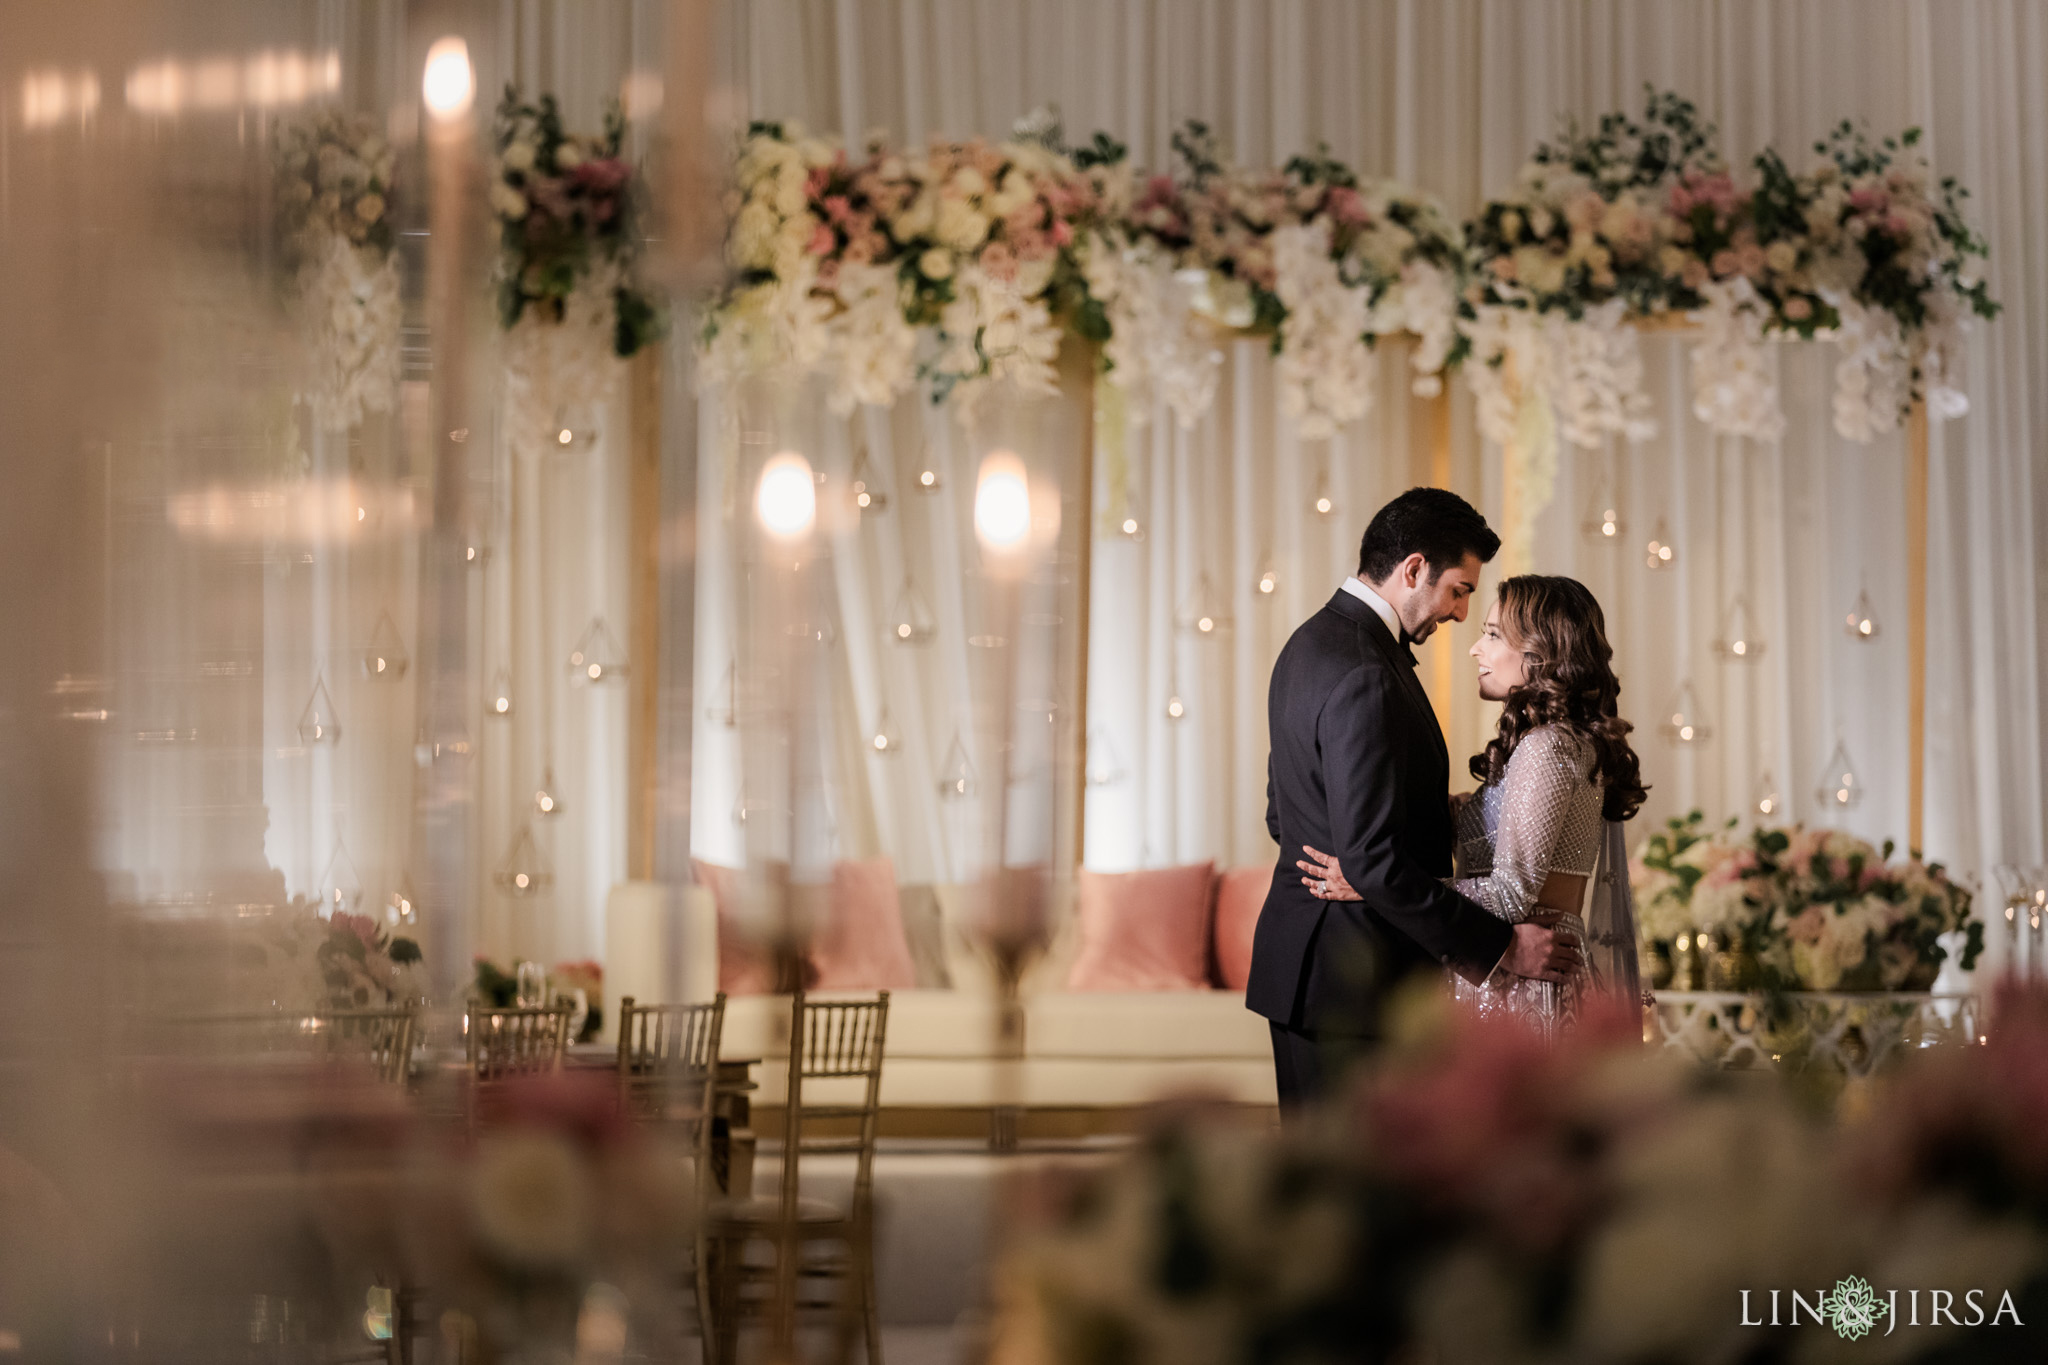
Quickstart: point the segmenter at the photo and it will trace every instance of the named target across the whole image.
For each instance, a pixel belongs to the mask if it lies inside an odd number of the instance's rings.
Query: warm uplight
[[[989,454],[983,461],[976,491],[974,522],[977,536],[986,550],[1011,553],[1023,545],[1031,530],[1031,504],[1028,482],[1022,461],[1011,451],[1000,451]]]
[[[792,539],[808,533],[816,517],[816,484],[811,466],[801,454],[785,451],[770,458],[765,464],[757,487],[756,512],[763,527],[771,534],[784,539]]]
[[[452,35],[437,39],[429,50],[424,71],[422,95],[429,112],[439,120],[451,120],[467,114],[473,101],[475,90],[474,74],[464,40]]]
[[[23,77],[20,108],[23,127],[29,129],[49,127],[73,120],[83,122],[97,110],[100,98],[98,77],[88,70],[71,73],[47,70],[29,73]]]
[[[137,65],[126,76],[124,92],[127,105],[141,114],[170,115],[195,110],[219,110],[240,107],[277,108],[298,105],[340,91],[340,60],[337,51],[322,52],[264,51],[247,58],[218,57],[192,61],[165,60]]]

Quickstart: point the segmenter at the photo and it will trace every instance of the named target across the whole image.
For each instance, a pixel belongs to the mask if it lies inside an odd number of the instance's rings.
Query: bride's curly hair
[[[1498,781],[1522,736],[1543,725],[1560,725],[1584,737],[1595,751],[1594,779],[1605,783],[1603,818],[1619,821],[1630,819],[1642,805],[1648,790],[1641,781],[1639,758],[1625,738],[1634,727],[1618,715],[1619,682],[1612,668],[1613,651],[1605,635],[1603,612],[1591,592],[1575,579],[1557,576],[1522,575],[1503,580],[1499,589],[1500,628],[1508,643],[1524,655],[1526,680],[1507,697],[1496,736],[1468,765],[1472,776],[1483,783]]]

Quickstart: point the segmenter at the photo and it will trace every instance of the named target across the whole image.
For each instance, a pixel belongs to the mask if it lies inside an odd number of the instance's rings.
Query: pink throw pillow
[[[903,924],[891,858],[882,856],[863,860],[844,860],[834,864],[827,921],[819,926],[810,954],[817,990],[912,989],[916,984],[916,970]]]
[[[1219,878],[1214,934],[1215,959],[1219,984],[1226,989],[1243,992],[1248,985],[1255,927],[1274,880],[1274,868],[1267,864],[1227,869]]]
[[[710,891],[717,907],[718,931],[718,989],[729,996],[771,993],[774,985],[773,959],[767,945],[745,932],[737,903],[743,871],[693,860],[692,865],[698,882]]]
[[[1212,862],[1119,874],[1079,872],[1077,915],[1081,941],[1067,984],[1074,991],[1120,991],[1208,989],[1207,964],[1214,878]]]

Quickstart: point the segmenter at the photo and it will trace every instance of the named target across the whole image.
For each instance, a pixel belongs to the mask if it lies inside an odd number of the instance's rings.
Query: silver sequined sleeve
[[[1599,792],[1588,779],[1593,760],[1590,748],[1567,730],[1545,726],[1527,733],[1517,744],[1499,786],[1482,789],[1459,813],[1460,877],[1451,882],[1454,889],[1510,923],[1526,920],[1552,870],[1581,872],[1578,844],[1594,845],[1594,839],[1576,827],[1589,822],[1597,833]],[[1466,850],[1492,855],[1467,859]]]

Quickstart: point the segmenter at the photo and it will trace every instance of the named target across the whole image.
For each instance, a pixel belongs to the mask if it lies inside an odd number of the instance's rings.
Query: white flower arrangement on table
[[[374,120],[364,116],[329,112],[278,127],[274,161],[277,201],[286,258],[292,266],[293,309],[303,332],[311,374],[306,394],[317,422],[325,429],[343,432],[369,416],[394,410],[400,367],[401,303],[393,224],[393,176],[396,154]]]
[[[1941,868],[1915,855],[1892,865],[1890,842],[1881,848],[1846,833],[1826,830],[1759,828],[1740,838],[1729,827],[1709,832],[1697,811],[1671,821],[1641,844],[1630,867],[1645,950],[1668,961],[1674,941],[1690,933],[1742,957],[1748,978],[1739,984],[1771,992],[1926,990],[1949,954],[1942,937],[1962,933],[1959,967],[1971,971],[1983,949],[1983,922],[1972,914],[1972,897]]]
[[[1223,1365],[1280,1360],[1553,1362],[1706,1365],[1742,1358],[1751,1341],[1735,1311],[1758,1284],[1824,1287],[1836,1305],[1770,1331],[1769,1360],[1847,1360],[1839,1299],[1854,1285],[1905,1286],[1926,1266],[1941,1266],[2008,1329],[2047,1293],[2048,1187],[2038,1136],[2048,1109],[2048,992],[2003,991],[1987,1045],[1902,1050],[1899,1068],[1862,1093],[1859,1113],[1829,1121],[1812,1087],[1761,1075],[1741,1084],[1644,1045],[1639,1011],[1595,1017],[1555,1045],[1520,1026],[1452,1016],[1427,1026],[1411,1018],[1331,1102],[1278,1129],[1191,1105],[1166,1108],[1124,1159],[1080,1179],[1069,1175],[1028,1186],[992,1323],[996,1358],[1098,1365],[1137,1360]],[[1889,1360],[1969,1359],[1957,1336],[1899,1331]]]
[[[508,368],[528,436],[550,429],[558,409],[600,402],[616,379],[615,359],[628,358],[662,335],[662,310],[637,277],[639,175],[623,157],[624,117],[616,103],[608,110],[600,136],[565,133],[553,95],[529,103],[509,84],[497,111],[495,142],[497,156],[489,198],[499,228],[498,313],[509,340]]]

